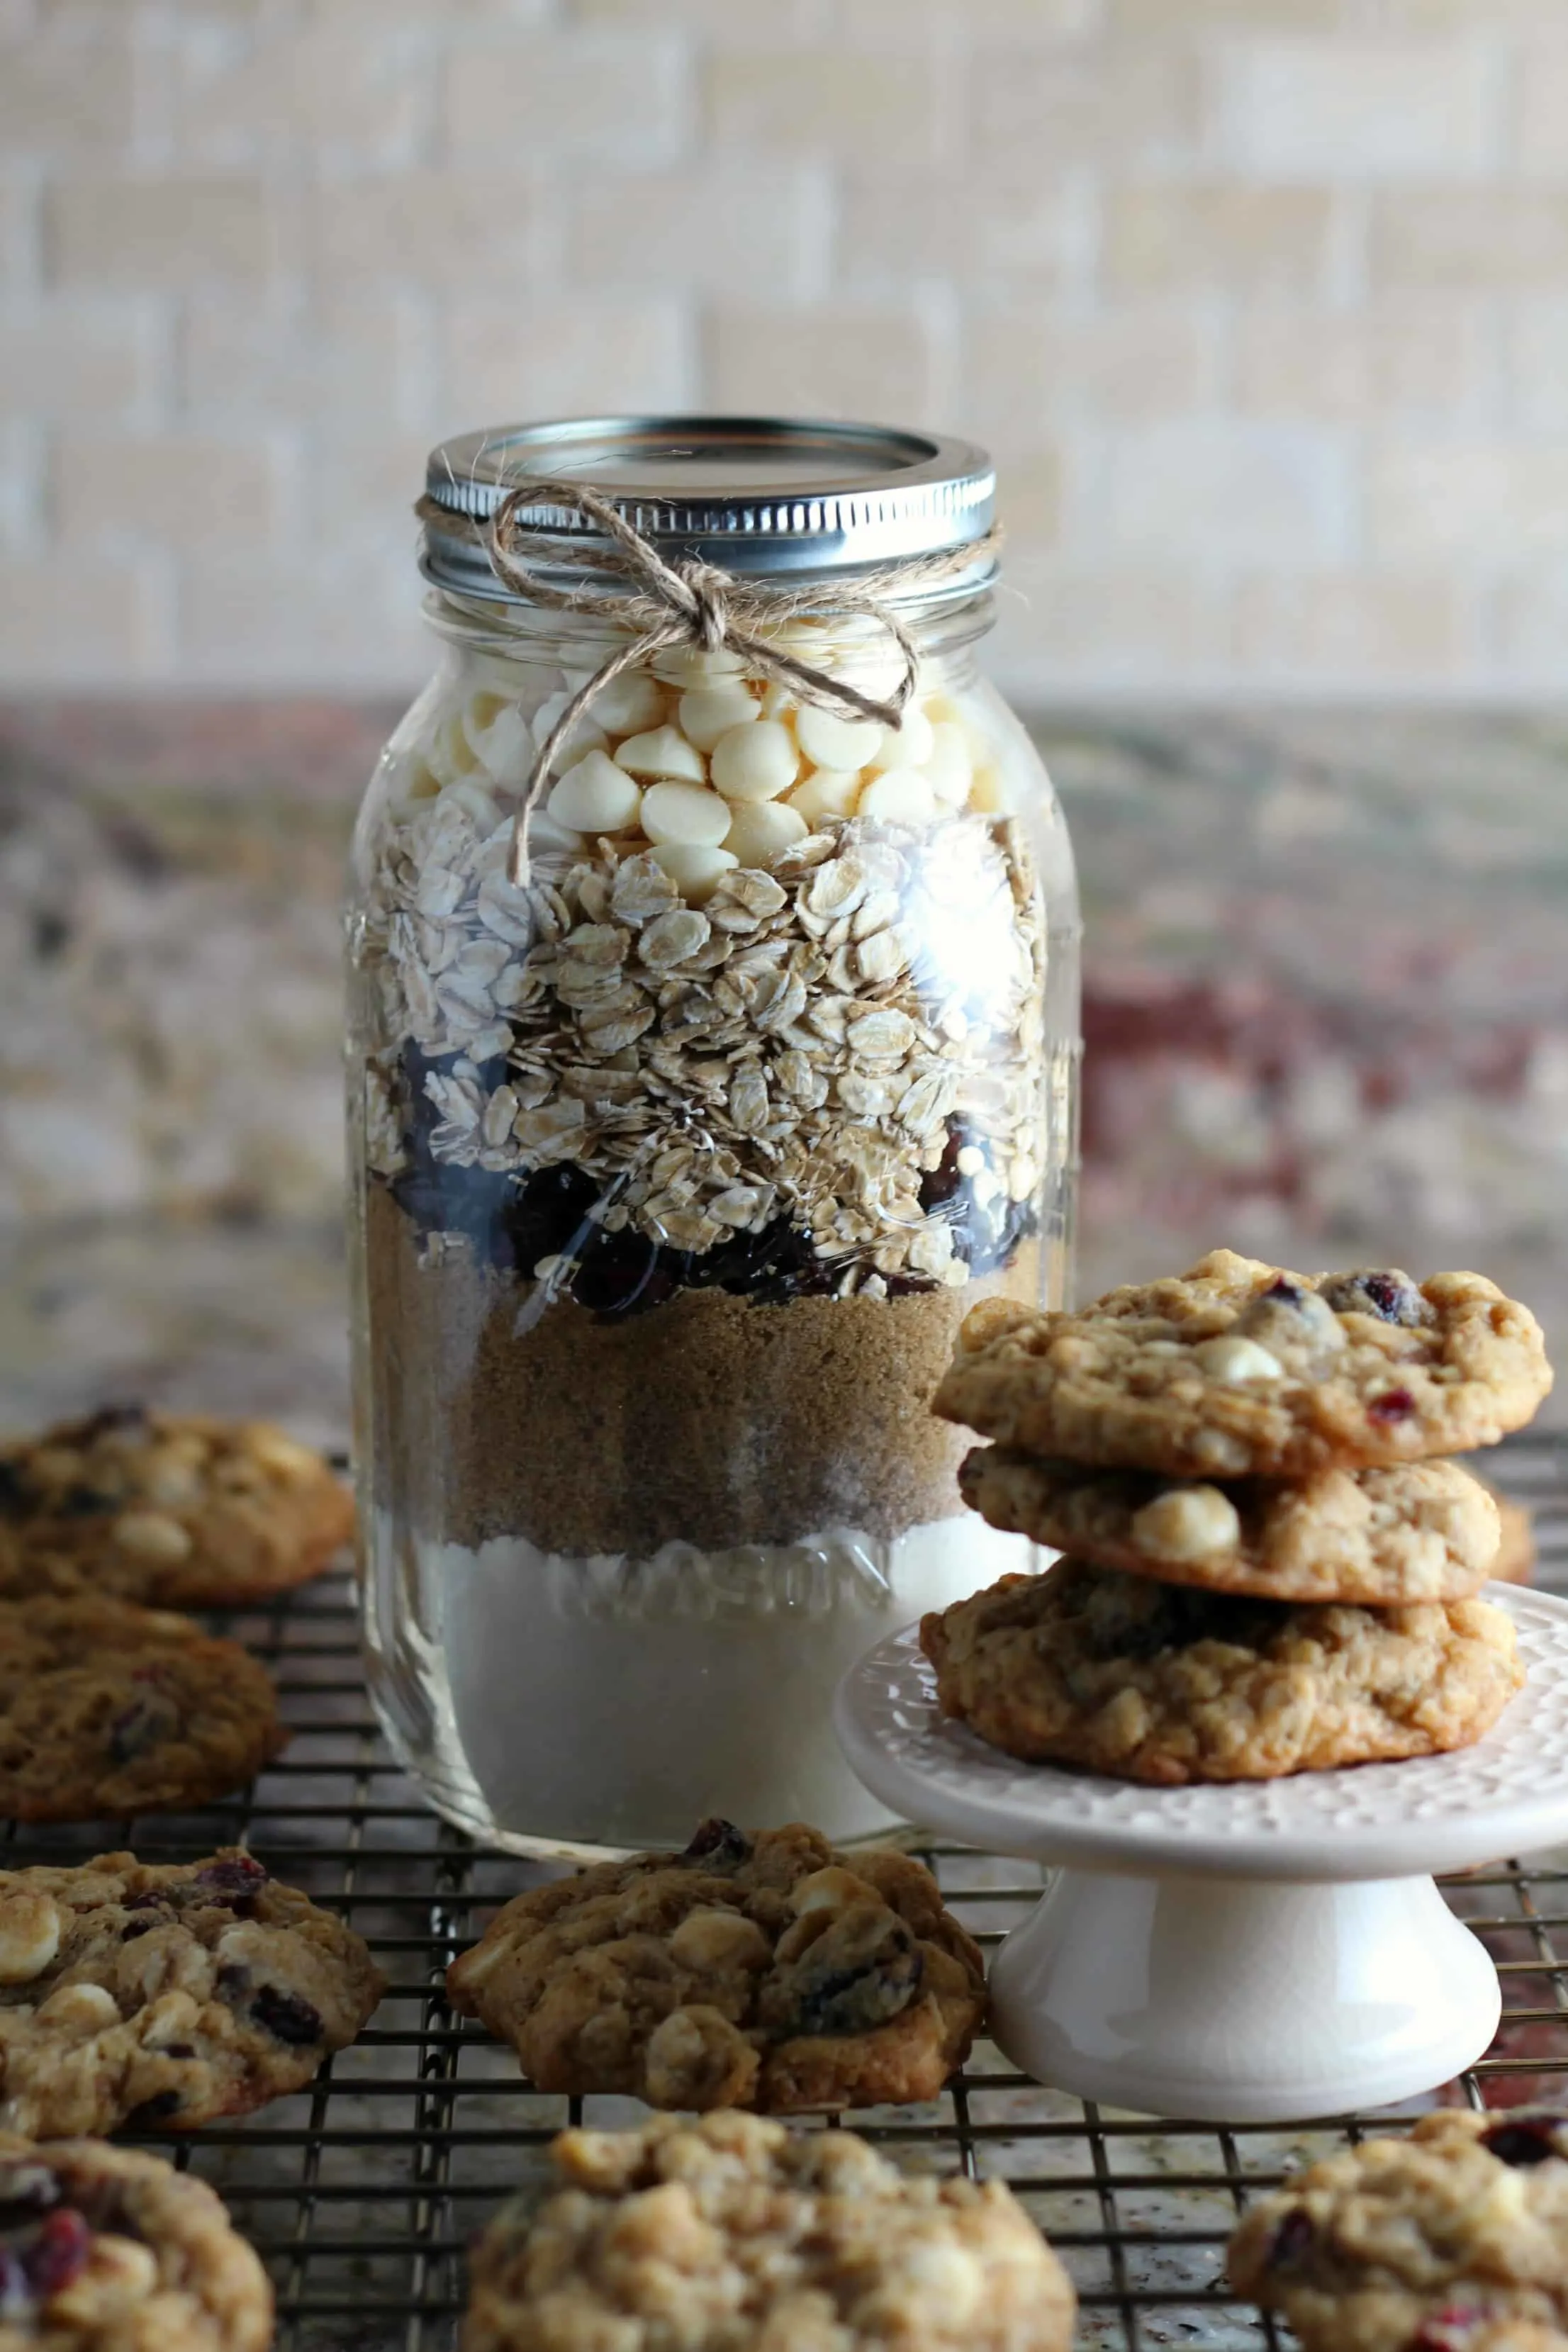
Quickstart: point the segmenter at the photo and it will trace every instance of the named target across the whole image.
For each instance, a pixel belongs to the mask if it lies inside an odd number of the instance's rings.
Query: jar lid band
[[[973,546],[973,570],[954,565],[937,592],[944,597],[973,592],[994,574],[994,472],[984,451],[959,439],[883,425],[781,419],[676,415],[572,419],[496,428],[458,436],[437,446],[428,461],[420,567],[435,584],[466,595],[513,601],[517,593],[491,569],[478,531],[505,499],[537,544],[559,540],[562,584],[581,572],[574,547],[600,537],[582,509],[550,499],[518,502],[515,494],[533,477],[580,481],[661,551],[710,562],[742,577],[824,579]]]

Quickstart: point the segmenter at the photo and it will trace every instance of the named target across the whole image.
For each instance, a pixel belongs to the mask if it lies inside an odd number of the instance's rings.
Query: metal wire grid
[[[625,2124],[640,2112],[634,2102],[545,2096],[520,2078],[512,2056],[445,2007],[444,1968],[521,1878],[517,1861],[484,1851],[429,1813],[379,1741],[360,1678],[352,1593],[340,1578],[267,1609],[219,1621],[269,1664],[295,1735],[286,1754],[242,1796],[198,1813],[51,1832],[47,1843],[13,1826],[8,1862],[67,1861],[123,1843],[145,1860],[188,1860],[243,1838],[283,1876],[353,1922],[378,1951],[393,1986],[373,2025],[306,2090],[232,2127],[210,2126],[185,2141],[147,2140],[214,2183],[268,2261],[279,2292],[278,2352],[448,2352],[463,2299],[463,2249],[502,2196],[543,2177],[547,2142],[569,2120]],[[1223,2245],[1247,2200],[1294,2168],[1373,2128],[1366,2115],[1301,2127],[1153,2124],[1035,2085],[984,2043],[941,2102],[853,2118],[910,2168],[1004,2178],[1022,2198],[1073,2272],[1082,2307],[1079,2344],[1131,2352],[1179,2344],[1220,2351],[1275,2345],[1272,2328],[1230,2295],[1222,2279]],[[1516,2104],[1568,2072],[1568,1853],[1525,1865],[1512,1860],[1446,1884],[1447,1898],[1492,1951],[1504,1984],[1504,2020],[1491,2054],[1440,2096],[1478,2105]],[[923,1849],[956,1914],[991,1948],[1038,1896],[1037,1867],[938,1843]],[[1499,1483],[1536,1507],[1543,1581],[1568,1587],[1568,1437],[1519,1440],[1494,1458]]]

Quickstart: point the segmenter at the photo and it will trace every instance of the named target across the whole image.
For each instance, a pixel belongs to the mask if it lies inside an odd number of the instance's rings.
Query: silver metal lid
[[[566,478],[589,484],[664,552],[689,554],[742,575],[829,579],[908,558],[961,549],[985,540],[994,516],[994,472],[986,452],[959,439],[882,425],[784,419],[674,415],[567,419],[476,432],[444,442],[430,454],[427,499],[457,518],[481,520],[529,477]],[[514,601],[490,570],[482,544],[426,520],[420,567],[436,584],[471,596]],[[562,538],[562,583],[573,578],[572,542],[604,543],[579,512],[543,499],[522,508],[518,519],[533,531]],[[937,593],[972,593],[996,568],[989,551]]]

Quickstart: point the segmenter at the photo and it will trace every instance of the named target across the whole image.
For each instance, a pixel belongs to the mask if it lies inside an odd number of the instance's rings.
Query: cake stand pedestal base
[[[991,1965],[991,2031],[998,2046],[1024,2073],[1087,2098],[1163,2116],[1244,2122],[1296,2120],[1401,2101],[1436,2088],[1485,2052],[1500,2015],[1499,1979],[1486,1948],[1450,1910],[1431,1877],[1568,1839],[1568,1601],[1496,1585],[1486,1595],[1513,1615],[1529,1682],[1484,1740],[1448,1754],[1271,1780],[1158,1789],[1015,1760],[941,1716],[914,1628],[878,1645],[843,1681],[835,1721],[848,1760],[874,1794],[906,1818],[976,1846],[1060,1866],[1037,1911],[1007,1937]]]
[[[1079,2095],[1145,2113],[1242,2122],[1270,2121],[1394,2103],[1447,2080],[1485,2053],[1497,2028],[1501,2001],[1496,1971],[1480,1942],[1455,1918],[1430,1877],[1293,1885],[1198,1876],[1132,1876],[1065,1867],[1034,1914],[1007,1937],[991,1965],[991,2035],[1005,2056],[1027,2074]]]

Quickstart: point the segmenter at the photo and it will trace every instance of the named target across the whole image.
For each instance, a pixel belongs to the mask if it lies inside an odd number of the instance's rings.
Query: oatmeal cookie
[[[1258,1779],[1458,1748],[1482,1737],[1522,1681],[1512,1622],[1504,1612],[1477,1600],[1376,1611],[1325,1604],[1288,1604],[1173,1586],[1069,1559],[1037,1577],[1012,1577],[921,1622],[921,1643],[934,1667],[942,1713],[965,1721],[988,1743],[1025,1760],[1079,1765],[1116,1778],[1164,1785]]]
[[[0,2134],[0,2352],[19,2352],[35,2344],[51,2352],[264,2352],[272,2336],[272,2292],[257,2254],[236,2232],[215,2190],[153,2155],[82,2139],[59,2140],[41,2147],[11,2133]]]
[[[1237,2292],[1286,2318],[1309,2352],[1529,2352],[1568,2345],[1568,2115],[1540,2108],[1485,2112],[1446,2110],[1422,2116],[1407,2137],[1374,2139],[1313,2166],[1247,2212],[1230,2243],[1229,2276]]]
[[[521,2198],[491,2222],[474,2252],[462,2351],[647,2352],[676,2343],[686,2352],[731,2352],[755,2345],[803,2352],[1068,2352],[1076,2302],[1065,2268],[1004,2183],[909,2177],[849,2131],[795,2133],[752,2115],[723,2111],[689,2122],[661,2116],[631,2132],[565,2131],[552,2147],[555,2190],[535,2210]]]
[[[255,1601],[318,1575],[352,1534],[353,1513],[349,1493],[321,1455],[269,1424],[114,1407],[0,1449],[0,1596],[98,1594],[174,1608],[221,1607]]]
[[[448,1999],[514,2047],[527,2074],[542,2091],[636,2094],[655,2107],[703,2110],[730,2106],[793,2113],[931,2099],[965,2058],[984,2013],[984,1966],[977,1946],[944,1909],[934,1878],[918,1861],[893,1852],[836,1853],[817,1832],[798,1824],[749,1837],[724,1822],[707,1822],[682,1854],[657,1853],[602,1865],[514,1898],[447,1973]]]
[[[1043,1312],[999,1301],[981,1305],[964,1320],[958,1356],[937,1388],[934,1411],[1005,1444],[1102,1465],[1146,1468],[1201,1478],[1258,1475],[1299,1478],[1323,1468],[1388,1465],[1490,1444],[1528,1421],[1552,1385],[1541,1329],[1531,1313],[1476,1274],[1438,1274],[1419,1286],[1395,1269],[1300,1276],[1220,1249],[1179,1277],[1119,1288],[1078,1312]]]
[[[126,2123],[176,2130],[255,2109],[310,2082],[327,2055],[351,2042],[377,2005],[385,1983],[361,1937],[237,1849],[224,1849],[204,1862],[174,1866],[143,1866],[129,1853],[107,1853],[83,1865],[0,1872],[0,2126],[42,2137],[109,2132]]]
[[[1494,1572],[1500,1536],[1497,1500],[1480,1481],[1451,1462],[1435,1461],[1355,1471],[1330,1469],[1291,1484],[1253,1478],[1224,1484],[1175,1480],[1153,1472],[1091,1469],[1079,1463],[1037,1458],[1011,1446],[974,1448],[961,1467],[963,1498],[992,1525],[1100,1564],[1174,1583],[1288,1601],[1384,1606],[1467,1599]]]
[[[1489,1574],[1497,1580],[1524,1585],[1532,1583],[1537,1554],[1533,1511],[1527,1506],[1505,1494],[1485,1477],[1478,1482],[1486,1487],[1499,1512],[1500,1543]]]
[[[264,1668],[235,1642],[205,1636],[192,1620],[115,1601],[80,1598],[0,1603],[0,1814],[32,1822],[91,1821],[203,1804],[242,1785],[283,1748],[288,1735],[278,1716],[275,1689]]]

